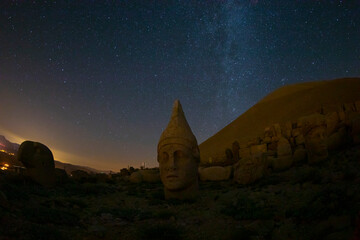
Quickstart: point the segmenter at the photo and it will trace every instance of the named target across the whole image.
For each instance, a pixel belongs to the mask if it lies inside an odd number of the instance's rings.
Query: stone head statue
[[[328,152],[325,134],[326,126],[324,117],[320,114],[314,114],[309,116],[303,117],[301,120],[302,131],[305,141],[305,147],[307,151],[309,163],[315,163],[320,162],[324,160],[328,157]]]
[[[197,141],[188,124],[181,106],[179,100],[176,100],[173,107],[173,110],[170,121],[167,127],[163,132],[160,138],[157,151],[161,180],[164,186],[165,198],[168,199],[174,198],[175,199],[191,199],[196,197],[198,190],[198,166],[200,159],[200,153]]]
[[[47,186],[52,186],[55,182],[55,167],[53,155],[49,148],[43,144],[36,142],[26,141],[21,144],[19,148],[17,157],[19,161],[23,163],[26,168],[27,175],[36,182],[42,185]]]

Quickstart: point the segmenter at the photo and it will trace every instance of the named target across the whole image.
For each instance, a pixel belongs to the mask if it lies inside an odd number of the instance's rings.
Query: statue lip
[[[166,176],[167,179],[178,178],[178,176],[173,174]]]

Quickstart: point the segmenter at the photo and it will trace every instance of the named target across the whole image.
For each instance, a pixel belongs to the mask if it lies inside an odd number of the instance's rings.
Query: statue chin
[[[198,182],[196,179],[196,181],[192,183],[192,185],[182,189],[170,189],[165,186],[164,190],[165,198],[166,199],[174,199],[187,200],[196,199],[198,194]]]

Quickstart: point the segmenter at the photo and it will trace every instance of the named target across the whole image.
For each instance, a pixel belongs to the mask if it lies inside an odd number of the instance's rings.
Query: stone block
[[[325,117],[326,125],[327,125],[326,134],[329,135],[330,135],[336,131],[339,126],[340,122],[340,120],[339,116],[337,112],[330,112],[332,113],[328,113]]]
[[[347,111],[356,111],[356,107],[355,107],[354,103],[345,103],[344,106],[344,110]]]
[[[253,145],[259,145],[260,143],[260,139],[261,138],[258,137],[254,138],[248,141],[247,146],[249,147]]]
[[[305,163],[307,159],[307,151],[303,148],[298,148],[294,151],[293,158],[293,162],[296,164],[301,163]]]
[[[340,122],[345,122],[346,120],[346,113],[343,111],[338,111],[337,113],[339,117]]]
[[[135,171],[137,172],[134,172],[130,175],[129,180],[132,183],[141,183],[143,181],[141,173],[139,171]]]
[[[360,117],[358,118],[356,118],[351,121],[351,133],[350,133],[353,140],[353,143],[356,145],[360,144]]]
[[[357,112],[360,112],[360,100],[355,102],[355,107]]]
[[[348,142],[348,138],[347,133],[345,127],[343,127],[338,130],[338,131],[333,133],[329,136],[326,138],[327,142],[328,150],[331,151],[343,149],[347,144]]]
[[[267,143],[267,147],[268,151],[277,151],[277,142],[272,142],[268,144]]]
[[[292,136],[295,137],[299,136],[301,133],[301,129],[300,128],[296,128],[292,130]]]
[[[279,141],[279,137],[277,136],[273,136],[271,139],[272,142],[278,142]]]
[[[246,185],[254,182],[263,177],[267,172],[268,165],[265,154],[257,154],[259,155],[254,155],[248,158],[240,160],[239,162],[234,165],[234,181],[237,183]]]
[[[295,145],[299,145],[304,144],[305,140],[303,135],[301,134],[296,137],[295,138]]]
[[[250,149],[249,147],[245,148],[240,148],[239,153],[240,158],[247,158],[251,156]]]
[[[268,137],[264,137],[263,142],[264,143],[270,143],[271,141],[271,137],[267,136]]]
[[[274,132],[277,137],[278,137],[282,136],[281,131],[281,129],[280,124],[277,123],[273,125]]]
[[[145,182],[153,183],[160,182],[160,174],[158,170],[148,169],[144,169],[146,170],[141,170],[139,171],[142,177],[142,181]]]
[[[286,138],[282,137],[281,137],[278,142],[277,151],[277,155],[280,156],[286,156],[290,155],[290,156],[292,155],[292,151],[291,146],[289,142]]]
[[[223,167],[219,166],[213,166],[215,167],[199,168],[199,172],[200,180],[203,181],[222,181],[229,180],[232,172],[232,166]]]
[[[274,171],[280,171],[288,169],[292,166],[293,162],[293,157],[290,155],[286,156],[281,156],[273,159],[272,164],[271,164]]]
[[[263,144],[259,145],[254,145],[250,147],[250,151],[251,155],[253,155],[261,153],[266,153],[267,151],[267,144]]]
[[[292,124],[289,120],[288,122],[286,122],[282,128],[282,134],[285,138],[289,139],[292,135]]]
[[[266,127],[264,130],[264,136],[266,137],[270,137],[271,138],[274,134],[274,132],[273,132],[271,127]]]

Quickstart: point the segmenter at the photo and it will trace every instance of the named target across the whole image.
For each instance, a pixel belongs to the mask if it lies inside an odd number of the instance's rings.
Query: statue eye
[[[162,162],[168,161],[169,157],[168,153],[166,152],[162,152],[164,153],[161,153],[160,161],[164,161]]]
[[[174,151],[174,155],[175,159],[180,159],[185,157],[185,155],[183,151],[179,150],[175,152]]]

